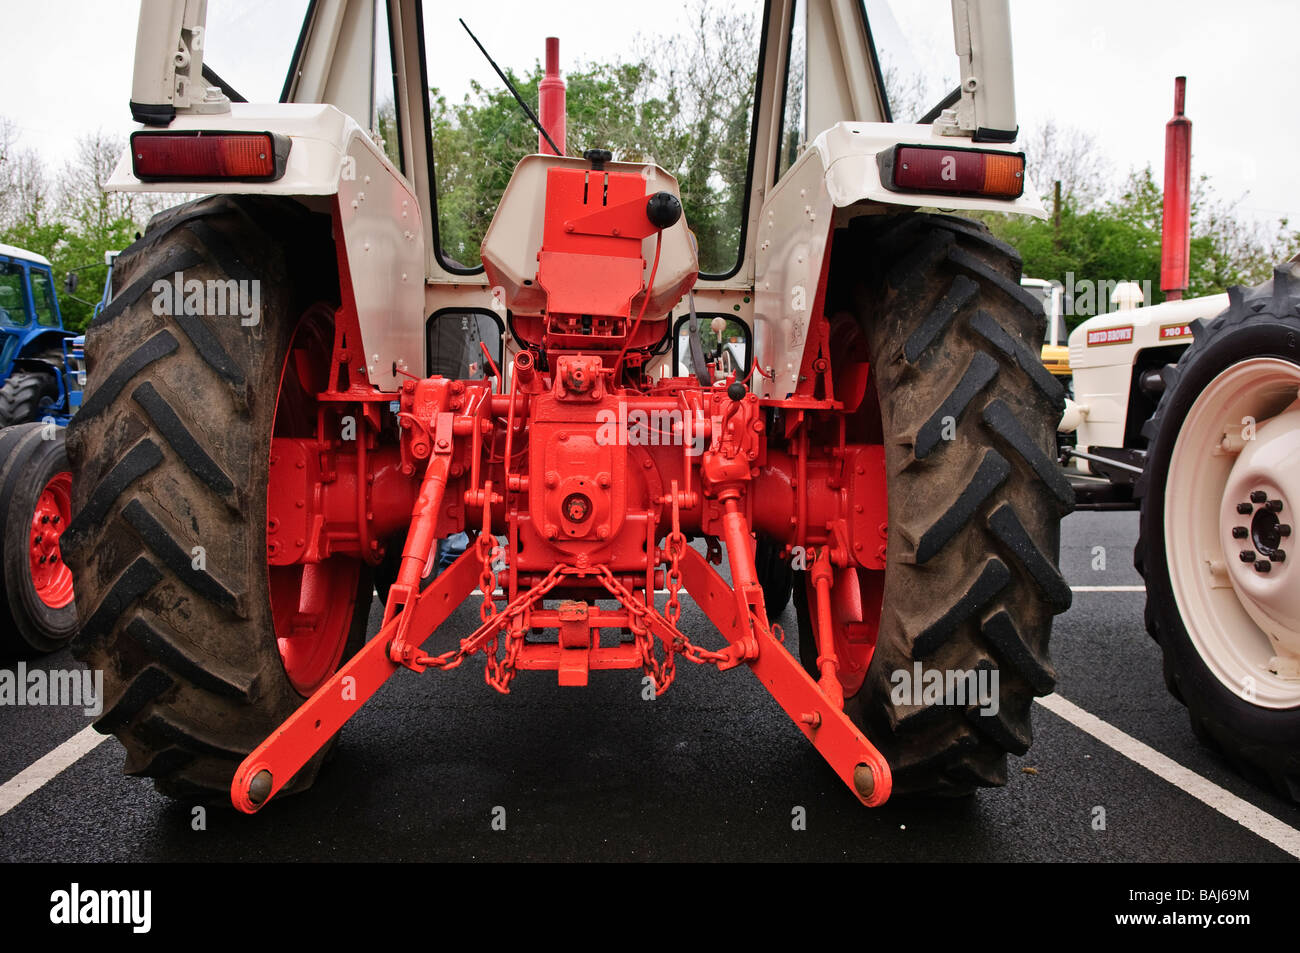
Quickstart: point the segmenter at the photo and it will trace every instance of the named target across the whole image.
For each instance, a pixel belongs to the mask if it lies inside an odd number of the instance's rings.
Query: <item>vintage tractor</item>
[[[0,376],[0,562],[0,653],[27,655],[52,651],[67,644],[77,627],[71,573],[61,558],[59,539],[71,513],[71,478],[65,452],[63,426],[80,405],[85,379],[81,338],[64,329],[50,262],[41,255],[0,244]]]
[[[604,670],[631,669],[664,693],[686,662],[750,669],[858,799],[879,806],[893,793],[961,794],[1006,781],[1006,756],[1029,748],[1031,700],[1054,686],[1047,646],[1052,617],[1071,603],[1057,564],[1059,521],[1073,500],[1053,457],[1064,392],[1040,362],[1044,312],[1021,286],[1019,256],[972,221],[920,211],[925,207],[1039,214],[1017,146],[1006,0],[954,0],[961,85],[925,125],[892,124],[864,7],[835,0],[771,2],[758,11],[748,157],[737,164],[739,250],[728,269],[703,274],[676,177],[647,159],[615,162],[603,141],[569,157],[554,85],[543,86],[539,151],[518,161],[481,244],[481,270],[440,247],[425,50],[462,37],[454,20],[409,1],[326,0],[310,5],[280,104],[244,104],[204,63],[204,3],[147,0],[142,5],[131,108],[141,125],[112,179],[115,188],[216,193],[160,214],[117,262],[116,298],[89,329],[90,392],[69,433],[75,517],[64,538],[82,622],[76,653],[105,674],[106,708],[97,725],[125,743],[128,770],[176,797],[227,797],[245,813],[312,782],[330,739],[393,672],[451,668],[478,657],[494,690],[525,690],[532,670],[577,687]],[[380,145],[365,130],[375,99],[372,50],[395,93],[396,134]],[[743,365],[722,376],[697,337],[720,316],[728,346],[744,339]],[[465,530],[473,543],[434,578],[435,541]],[[681,606],[689,596],[722,634],[682,631]],[[799,649],[769,619],[794,593]],[[472,632],[438,627],[471,598],[482,621]],[[385,603],[379,632],[365,640],[373,579]],[[248,287],[261,302],[255,314],[228,306]],[[684,377],[673,337],[684,332],[693,358]],[[976,702],[975,679],[996,687],[992,705]],[[458,364],[442,346],[471,341]]]
[[[1091,486],[1072,476],[1081,506],[1141,509],[1135,564],[1146,582],[1146,629],[1161,648],[1165,686],[1187,708],[1194,733],[1244,775],[1290,799],[1300,801],[1300,588],[1294,579],[1293,509],[1300,501],[1300,268],[1295,259],[1275,268],[1273,279],[1252,288],[1233,287],[1225,294],[1183,299],[1189,276],[1190,221],[1190,122],[1184,114],[1185,80],[1175,79],[1175,115],[1167,125],[1165,214],[1161,283],[1170,300],[1155,306],[1095,316],[1077,327],[1069,339],[1078,405],[1067,410],[1066,428],[1077,428],[1076,466],[1092,472]]]
[[[64,329],[50,262],[43,256],[0,243],[0,417],[0,427],[50,418],[64,425],[80,404],[82,391],[80,352],[74,332]]]

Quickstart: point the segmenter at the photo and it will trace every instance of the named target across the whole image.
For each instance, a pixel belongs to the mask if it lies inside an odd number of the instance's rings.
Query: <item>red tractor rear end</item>
[[[482,243],[483,274],[463,279],[424,249],[431,201],[410,134],[400,145],[405,174],[343,113],[331,106],[228,104],[215,86],[201,99],[163,69],[162,96],[138,70],[133,106],[144,125],[116,177],[119,188],[211,188],[220,193],[162,214],[117,263],[119,293],[88,335],[93,386],[69,433],[77,514],[63,539],[83,618],[78,653],[105,672],[109,701],[100,724],[127,745],[127,768],[179,796],[227,795],[244,812],[312,782],[327,744],[396,670],[446,669],[475,660],[498,692],[527,687],[519,672],[554,671],[561,685],[585,686],[595,670],[632,669],[664,693],[686,662],[750,668],[863,804],[881,805],[893,791],[956,794],[1005,780],[1006,754],[1028,749],[1032,697],[1052,690],[1047,634],[1071,596],[1056,567],[1058,524],[1072,498],[1052,459],[1063,391],[1036,359],[1044,315],[1019,285],[1019,258],[975,222],[916,211],[921,205],[1030,212],[1010,101],[1009,26],[1004,2],[957,3],[964,84],[951,109],[926,126],[890,124],[865,18],[838,25],[840,40],[819,59],[871,95],[821,94],[842,115],[785,169],[777,152],[779,77],[796,25],[813,42],[841,8],[828,1],[764,8],[743,263],[733,276],[704,280],[675,177],[649,162],[614,162],[608,152],[528,156],[518,164]],[[481,376],[434,375],[424,340],[425,317],[451,309],[507,316],[500,350],[480,344]],[[408,38],[422,28],[417,2],[387,3],[404,129],[418,128],[425,73]],[[731,309],[751,337],[745,360],[703,359],[696,308],[712,316]],[[184,5],[145,3],[140,41],[200,53]],[[438,628],[465,599],[478,600],[481,623],[472,633]],[[691,349],[688,376],[663,354],[677,314]],[[689,595],[722,637],[683,632],[680,606]],[[309,56],[298,75],[304,99],[343,85],[346,61],[310,89]],[[466,531],[473,543],[435,575],[439,540]],[[799,623],[798,652],[773,623],[792,591]],[[381,629],[364,638],[373,585],[385,600]],[[249,289],[239,321],[211,306]],[[317,11],[303,33],[308,55],[321,25]],[[180,10],[160,41],[153,19]],[[808,95],[830,88],[810,72]]]

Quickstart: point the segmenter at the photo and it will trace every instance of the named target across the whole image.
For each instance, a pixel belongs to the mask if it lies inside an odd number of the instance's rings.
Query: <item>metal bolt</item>
[[[1277,550],[1268,557],[1273,562],[1284,562],[1286,558],[1286,554],[1284,550]]]
[[[1258,560],[1254,565],[1257,572],[1266,573],[1271,570],[1271,562],[1264,560]]]
[[[1232,537],[1236,539],[1243,539],[1248,537],[1248,529],[1243,526],[1237,526],[1232,529]]]
[[[1283,501],[1280,499],[1276,499],[1267,501],[1267,506],[1274,512],[1281,512],[1283,509]]]
[[[1288,524],[1279,524],[1277,529],[1280,536],[1283,537],[1289,537],[1291,533],[1291,526]]]
[[[249,786],[248,793],[249,800],[256,805],[264,802],[270,794],[272,786],[272,774],[267,770],[263,768],[253,779]]]
[[[871,767],[865,764],[860,764],[855,767],[854,776],[854,786],[860,796],[865,799],[870,797],[874,790],[874,775]]]
[[[1266,492],[1262,490],[1255,490],[1250,493],[1250,499],[1252,503],[1263,503],[1267,501],[1268,497]]]
[[[1256,555],[1254,551],[1249,549],[1245,549],[1240,552],[1239,557],[1242,562],[1254,562],[1256,558]]]
[[[49,519],[48,515],[43,515],[41,518],[41,524],[49,524]]]
[[[57,514],[51,518],[51,522],[57,525],[60,520],[60,516]]]
[[[33,542],[36,544],[40,544],[43,539],[43,534],[38,534]]]
[[[1248,515],[1253,512],[1253,506],[1247,502],[1245,503],[1238,503],[1236,508],[1239,514]]]

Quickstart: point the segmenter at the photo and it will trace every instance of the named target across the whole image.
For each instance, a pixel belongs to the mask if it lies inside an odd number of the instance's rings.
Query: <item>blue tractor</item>
[[[52,418],[57,424],[65,424],[80,405],[84,380],[84,357],[78,336],[63,327],[50,261],[40,255],[0,243],[0,419],[0,427]]]
[[[60,539],[71,517],[71,476],[65,448],[63,427],[80,406],[85,383],[84,338],[64,329],[50,262],[39,255],[0,243],[0,607],[0,660],[55,651],[65,645],[76,631],[77,621],[71,573],[62,561]],[[109,273],[103,296],[95,309],[96,316],[110,298],[114,252],[106,256]],[[71,294],[76,288],[75,271],[66,289]]]

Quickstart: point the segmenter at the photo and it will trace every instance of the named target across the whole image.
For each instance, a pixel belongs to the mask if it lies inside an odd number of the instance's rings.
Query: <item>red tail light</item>
[[[193,132],[137,132],[130,137],[134,172],[141,181],[274,180],[283,176],[291,141],[287,137],[269,132],[257,133],[197,131]]]
[[[1011,199],[1020,197],[1024,190],[1025,156],[1021,153],[953,149],[931,146],[908,146],[900,145],[879,155],[882,184],[892,191],[915,192]]]

